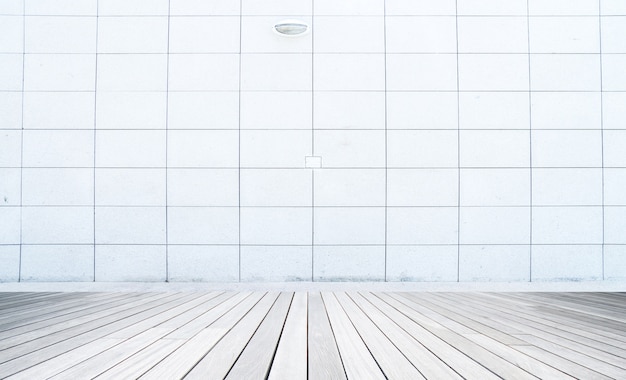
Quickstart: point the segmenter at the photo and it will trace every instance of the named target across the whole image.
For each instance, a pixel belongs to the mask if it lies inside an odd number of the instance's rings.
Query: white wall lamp
[[[298,20],[283,20],[274,25],[273,30],[278,34],[284,37],[299,37],[307,34],[311,30],[308,24],[302,21]]]

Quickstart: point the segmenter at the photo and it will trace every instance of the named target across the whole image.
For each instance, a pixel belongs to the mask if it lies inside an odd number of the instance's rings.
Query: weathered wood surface
[[[626,379],[626,293],[463,293],[287,292],[84,293],[26,293],[0,293],[0,378],[19,379],[125,379],[142,378],[165,379],[193,378],[272,379],[468,379],[513,378],[519,379],[550,378]]]

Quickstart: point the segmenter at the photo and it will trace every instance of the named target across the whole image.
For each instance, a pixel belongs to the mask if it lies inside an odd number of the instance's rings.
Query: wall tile
[[[460,129],[528,129],[530,126],[529,107],[529,97],[527,93],[523,92],[463,92],[459,94],[459,123]]]
[[[385,154],[384,131],[375,130],[349,131],[351,130],[335,131],[325,130],[323,131],[316,131],[314,137],[315,155],[322,157],[322,167],[334,168],[339,167],[367,167],[372,168],[385,166]]]
[[[165,131],[161,131],[151,130],[147,131],[133,130],[98,130],[96,134],[96,165],[99,167],[161,167],[165,166],[165,142],[166,135]]]
[[[201,130],[195,131],[187,130],[183,131],[173,130],[168,131],[168,155],[167,160],[170,167],[238,167],[239,156],[238,143],[238,131],[209,131]]]
[[[169,58],[169,91],[236,91],[239,87],[239,56],[236,54],[172,54]]]
[[[511,0],[504,2],[497,0],[457,0],[458,14],[463,15],[512,15],[523,16],[527,15],[527,0]]]
[[[457,260],[458,246],[387,246],[387,281],[457,281]]]
[[[0,92],[0,130],[5,129],[22,129],[22,94],[19,92]]]
[[[524,91],[528,90],[529,83],[528,78],[528,56],[524,54],[463,54],[458,56],[459,74],[459,87],[461,91],[479,91],[483,90],[494,91],[510,90],[513,91]]]
[[[623,107],[626,101],[626,92],[603,92],[602,96],[603,114],[603,125],[605,129],[626,129],[626,107]]]
[[[452,92],[387,92],[387,129],[457,129],[458,123],[458,109],[457,94]]]
[[[313,113],[313,122],[316,129],[385,129],[385,94],[381,92],[317,92],[314,94]]]
[[[456,55],[446,54],[419,54],[388,54],[386,63],[387,73],[387,90],[392,91],[405,91],[416,90],[439,91],[453,91],[457,89],[457,59]]]
[[[460,186],[461,193],[460,200],[462,206],[525,206],[530,205],[531,188],[530,187],[530,169],[461,169]]]
[[[390,206],[456,206],[458,203],[458,188],[459,186],[457,169],[387,169],[387,204]]]
[[[93,169],[64,169],[23,169],[22,174],[22,204],[26,206],[86,206],[93,205],[94,195],[94,176]]]
[[[20,245],[4,245],[0,247],[0,261],[4,264],[0,268],[0,283],[5,282],[17,282],[19,278]]]
[[[602,156],[600,148],[602,144],[600,131],[549,131],[533,131],[532,136],[532,163],[534,167],[598,167],[602,166]]]
[[[310,169],[242,169],[240,173],[240,187],[241,193],[240,198],[242,206],[312,206],[312,174]]]
[[[24,207],[22,210],[22,244],[93,244],[94,240],[94,211],[93,207],[51,207]],[[0,212],[4,210],[3,207]]]
[[[600,129],[602,120],[601,107],[601,97],[600,93],[579,92],[533,92],[531,96],[532,98],[532,129]]]
[[[313,78],[313,86],[315,90],[322,91],[339,91],[354,90],[361,91],[365,90],[374,91],[379,91],[384,90],[385,86],[384,78],[385,66],[385,56],[382,54],[315,54],[313,58],[315,68]],[[303,62],[303,68],[307,66]],[[310,60],[310,56],[305,58]]]
[[[602,244],[602,207],[535,207],[533,210],[533,223],[532,227],[533,239],[533,244]]]
[[[366,245],[385,244],[385,211],[383,207],[375,207],[361,208],[357,207],[343,208],[342,207],[324,208],[314,208],[314,243],[317,245],[333,245],[337,244],[346,245],[356,245],[361,244]]]
[[[164,206],[166,197],[165,192],[166,183],[165,182],[166,174],[164,169],[104,169],[98,168],[96,172],[95,205],[99,206]]]
[[[59,16],[49,17],[34,16],[25,18],[25,29],[24,48],[26,53],[96,53],[96,44],[100,45],[100,41],[96,39],[96,32],[99,23],[103,25],[103,20],[98,21],[96,17],[63,17]]]
[[[167,94],[163,92],[99,92],[96,98],[96,125],[98,129],[165,129],[166,123],[166,118]],[[177,93],[169,95],[170,99]]]
[[[242,0],[242,14],[247,15],[284,15],[288,16],[297,15],[310,15],[312,12],[312,1],[308,0]]]
[[[239,278],[239,246],[208,246],[196,245],[192,246],[168,245],[168,259],[169,281],[194,282],[236,282]]]
[[[7,16],[0,16],[0,53],[20,53],[24,52],[24,18],[20,16],[15,16],[11,15]]]
[[[626,74],[623,69],[626,64],[626,54],[615,54],[611,55],[602,55],[602,87],[603,91],[626,91]]]
[[[150,281],[159,282],[165,281],[166,275],[166,246],[148,245],[135,246],[131,245],[97,245],[95,253],[95,280],[104,282],[108,281],[127,282],[131,281],[152,282]]]
[[[95,93],[91,92],[26,92],[24,95],[24,112],[23,117],[25,129],[94,129],[94,121]]]
[[[626,245],[608,245],[604,247],[604,274],[606,280],[613,280],[622,281],[626,279]]]
[[[387,213],[387,243],[391,245],[404,244],[402,245],[431,244],[457,244],[458,240],[458,210],[454,207],[389,207]]]
[[[171,15],[221,15],[240,15],[240,0],[213,0],[209,2],[202,0],[170,0],[170,7]]]
[[[385,10],[387,15],[401,15],[399,16],[408,15],[456,15],[456,0],[424,0],[420,1],[408,0],[385,0]]]
[[[387,154],[388,158],[387,163],[389,167],[458,167],[458,146],[457,148],[458,135],[458,131],[387,131],[387,137],[388,141],[387,146]]]
[[[239,125],[239,97],[238,92],[172,92],[168,94],[168,129],[238,129]],[[165,106],[160,108],[164,110]]]
[[[9,206],[20,206],[21,202],[21,168],[13,168],[11,169],[0,169],[0,207]]]
[[[337,16],[329,17],[321,16],[315,18],[315,27],[313,44],[313,48],[316,53],[384,53],[385,49],[384,30],[385,23],[383,17],[373,17],[365,16],[361,17],[341,16]]]
[[[242,281],[267,281],[274,282],[297,281],[311,281],[312,269],[312,247],[305,247],[293,246],[289,247],[275,246],[245,246],[241,248],[241,273]]]
[[[312,240],[312,210],[308,207],[304,208],[278,207],[241,207],[241,244],[248,245],[310,245]]]
[[[626,4],[621,0],[602,0],[600,4],[601,8],[601,13],[604,15],[626,15]]]
[[[169,29],[169,53],[238,53],[240,49],[240,18],[236,16],[224,16],[222,17],[171,17]],[[221,36],[218,38],[211,38],[216,36]]]
[[[20,208],[16,207],[0,207],[0,244],[4,245],[7,244],[21,244],[20,233],[20,225],[21,215]]]
[[[319,170],[315,172],[314,179],[314,188],[315,206],[385,206],[386,186],[385,169],[337,169],[335,170]]]
[[[165,17],[143,17],[103,17],[98,19],[98,39],[97,41],[98,53],[167,53],[168,49],[168,19]]]
[[[60,0],[53,2],[45,0],[24,0],[25,4],[25,9],[26,15],[42,15],[46,16],[51,15],[62,15],[81,16],[90,15],[95,16],[97,12],[97,0]]]
[[[603,180],[602,169],[542,169],[538,168],[533,170],[533,205],[602,205]]]
[[[460,132],[460,163],[462,167],[528,167],[530,163],[530,131],[514,130],[516,131],[496,130],[491,131],[473,130],[464,130]]]
[[[239,208],[231,207],[168,207],[168,244],[239,244]]]
[[[244,53],[312,53],[312,34],[309,29],[305,34],[293,37],[289,36],[284,36],[276,32],[275,25],[285,21],[285,16],[271,16],[267,17],[253,16],[254,17],[243,16],[241,28],[241,51]],[[312,22],[311,17],[303,17],[299,16],[297,20],[306,24],[311,28]],[[239,41],[237,41],[237,47],[239,47]]]
[[[600,59],[599,55],[568,54],[535,54],[530,57],[530,66],[531,90],[536,91],[600,91]]]
[[[23,135],[23,167],[93,167],[94,143],[94,132],[87,130],[72,131],[70,130],[24,130]]]
[[[98,16],[112,16],[135,15],[160,15],[164,16],[168,15],[169,1],[167,0],[98,0]]]
[[[360,246],[328,246],[324,247],[314,246],[313,281],[384,281],[384,260],[385,252],[384,247],[370,246],[366,247]]]
[[[626,207],[619,207],[612,206],[604,208],[604,218],[605,216],[604,225],[604,244],[626,244],[626,237],[624,233],[626,229]]]
[[[391,53],[456,53],[457,48],[456,17],[449,17],[400,16],[398,17],[390,16],[385,19],[386,52]]]
[[[95,222],[96,244],[165,244],[166,240],[166,212],[165,207],[96,207],[95,214]]]
[[[609,167],[626,167],[626,158],[624,155],[624,147],[626,143],[626,130],[610,130],[604,132],[604,141],[603,158],[604,166]]]
[[[531,53],[600,53],[600,31],[598,18],[594,17],[532,17],[529,19],[530,41],[530,49]]]
[[[24,0],[15,0],[13,1],[3,1],[0,5],[0,14],[7,15],[24,15]]]
[[[167,198],[168,206],[239,206],[239,172],[235,169],[169,169],[167,176]]]
[[[248,168],[300,168],[304,167],[304,157],[310,154],[311,150],[311,131],[278,131],[272,130],[258,131],[248,130],[241,132],[240,144],[241,154],[241,166]]]
[[[460,53],[528,53],[528,22],[526,17],[494,17],[458,17],[458,49]],[[456,43],[456,34],[454,40]]]
[[[382,15],[384,11],[384,0],[348,0],[339,2],[331,0],[316,0],[314,3],[314,11],[315,15]]]
[[[503,245],[473,246],[469,246],[461,245],[459,253],[459,281],[529,281],[530,277],[530,247],[526,245],[518,246]]]
[[[532,281],[587,281],[600,280],[602,277],[602,247],[599,245],[584,245],[548,246],[535,245],[532,250]]]
[[[22,79],[23,69],[23,54],[0,54],[0,66],[4,68],[0,72],[0,91],[21,91],[23,83]]]
[[[98,91],[165,91],[167,87],[167,56],[164,54],[103,54],[98,56]],[[174,74],[176,73],[175,58],[170,58],[170,80],[173,81]],[[172,85],[170,89],[175,90],[178,89]]]
[[[92,54],[29,54],[25,56],[24,69],[24,85],[25,91],[94,91],[95,85],[96,57]]]
[[[530,244],[530,207],[461,207],[460,214],[460,244]]]
[[[626,169],[614,169],[604,168],[604,201],[605,205],[622,206],[626,206],[626,192],[623,191],[626,189]]]
[[[241,56],[241,89],[245,91],[251,90],[292,91],[305,91],[311,89],[311,57],[303,54],[246,54]]]
[[[599,14],[599,2],[595,0],[529,0],[528,5],[530,15],[586,15],[595,16]]]
[[[22,131],[17,130],[4,130],[0,132],[0,167],[20,167],[21,165]]]
[[[22,247],[21,262],[22,271],[21,276],[21,281],[78,281],[93,281],[94,261],[94,249],[93,245],[46,245],[32,246],[26,245]]]
[[[256,91],[254,92],[241,92],[240,124],[242,129],[310,129],[312,122],[312,96],[311,92],[274,92]],[[220,92],[219,96],[223,96]]]

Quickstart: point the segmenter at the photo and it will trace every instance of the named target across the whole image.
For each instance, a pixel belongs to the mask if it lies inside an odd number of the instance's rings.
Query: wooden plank
[[[206,293],[195,299],[188,302],[124,328],[97,340],[91,343],[97,345],[100,340],[120,339],[120,343],[95,355],[87,357],[76,354],[72,351],[59,356],[37,366],[32,367],[23,373],[29,372],[33,374],[31,378],[41,377],[39,373],[45,373],[48,378],[53,374],[61,373],[53,378],[75,379],[80,378],[92,378],[137,352],[148,346],[174,330],[178,324],[167,322],[176,321],[183,324],[194,316],[206,302],[215,300],[217,293]],[[208,305],[213,306],[222,299],[218,298],[215,302]],[[68,359],[69,356],[77,357],[79,360]],[[81,348],[73,351],[82,351],[82,346]]]
[[[570,376],[565,373],[527,355],[521,352],[516,350],[510,346],[488,336],[480,334],[468,334],[463,336],[508,361],[523,369],[537,377],[544,379],[574,379],[574,377]]]
[[[522,335],[518,337],[530,344],[543,349],[547,351],[555,353],[559,356],[584,366],[595,371],[616,379],[626,378],[626,370],[598,359],[593,358],[583,353],[572,350],[567,347],[550,342],[539,337],[531,335]]]
[[[278,293],[268,293],[226,334],[193,368],[185,377],[185,379],[224,379],[227,375],[259,326],[279,297]]]
[[[308,293],[308,378],[312,380],[339,379],[339,380],[346,379],[342,361],[335,340],[324,304],[322,299],[320,293]]]
[[[145,349],[131,355],[124,360],[102,374],[103,378],[115,379],[126,378],[137,378],[164,360],[161,368],[168,364],[168,358],[170,363],[175,363],[169,368],[184,367],[188,363],[188,367],[182,374],[187,372],[205,352],[198,350],[192,351],[187,348],[193,347],[195,342],[204,344],[203,350],[209,342],[206,334],[201,334],[197,337],[193,336],[202,331],[230,311],[230,317],[236,316],[231,310],[248,297],[248,302],[254,303],[260,298],[251,297],[250,293],[239,292],[235,294],[226,294],[231,296],[217,306],[206,311],[200,317],[195,319],[186,325],[192,324],[202,318],[202,323],[195,328],[196,333],[185,339],[177,339],[171,338],[176,332],[170,333]],[[187,344],[187,340],[193,337],[191,344]],[[194,355],[199,355],[198,359],[194,359]],[[245,303],[240,309],[247,307]],[[182,344],[186,344],[185,348],[181,348]],[[177,330],[187,326],[177,327]],[[207,329],[210,333],[212,330]]]
[[[363,312],[344,292],[334,292],[335,296],[348,317],[377,363],[386,378],[397,379],[426,379],[407,358],[389,339]]]
[[[28,353],[24,353],[4,363],[0,364],[0,377],[7,376],[21,371],[32,366],[91,342],[97,339],[105,336],[124,327],[165,311],[196,296],[192,295],[181,296],[176,294],[163,298],[167,301],[158,300],[138,307],[133,307],[129,310],[92,322],[83,327],[80,332],[74,331],[72,336],[59,336],[55,337],[55,343],[47,345],[43,348],[33,351],[29,348]],[[13,357],[16,352],[12,352]]]
[[[226,378],[235,380],[242,379],[266,379],[268,375],[288,313],[293,296],[293,293],[282,292],[262,322],[229,372]],[[210,366],[208,369],[212,372]]]
[[[373,296],[369,293],[348,293],[352,299],[407,358],[427,379],[462,379],[462,377],[453,370],[442,360],[430,351],[420,342],[414,338],[380,310],[375,307],[369,300]]]
[[[269,376],[269,380],[295,379],[306,379],[307,375],[307,294],[303,292],[295,292],[278,346],[274,360],[272,364]]]
[[[492,371],[461,350],[461,347],[454,345],[454,340],[449,341],[430,330],[433,327],[426,328],[417,322],[423,317],[419,313],[409,307],[405,304],[385,293],[375,293],[371,300],[375,306],[386,314],[412,336],[426,347],[438,357],[445,361],[453,370],[465,378],[476,379],[499,379]],[[443,326],[439,329],[432,329],[435,331],[448,331]]]
[[[245,299],[229,309],[227,312],[219,316],[215,321],[188,340],[170,355],[165,358],[156,365],[152,367],[141,376],[142,379],[153,379],[157,380],[166,379],[176,379],[183,378],[240,320],[244,316],[262,299],[267,300],[266,294],[260,293],[247,294]]]
[[[361,379],[385,379],[385,377],[372,355],[336,299],[333,293],[323,292],[322,296],[335,337],[341,358],[344,358],[344,367],[348,378]]]

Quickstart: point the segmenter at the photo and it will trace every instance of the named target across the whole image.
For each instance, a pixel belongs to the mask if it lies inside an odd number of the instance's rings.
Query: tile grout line
[[[460,240],[461,222],[461,157],[460,159],[461,151],[461,141],[460,137],[461,131],[460,124],[460,101],[459,54],[458,9],[458,0],[455,0],[455,29],[456,51],[456,89],[457,111],[457,237],[457,274],[456,282],[460,282],[460,262],[461,244]]]
[[[314,71],[315,67],[314,63],[315,59],[314,44],[314,37],[315,29],[314,31],[315,7],[315,0],[311,0],[311,157],[315,156],[315,118],[314,114],[315,108],[315,80]],[[311,238],[311,281],[313,282],[315,278],[315,270],[314,272],[315,264],[315,169],[311,167]]]
[[[601,176],[602,186],[602,232],[602,280],[605,281],[605,249],[606,243],[605,239],[606,227],[605,202],[605,171],[604,138],[604,116],[603,77],[602,41],[602,0],[598,0],[598,4],[599,8],[598,13],[599,49],[600,71],[600,123],[601,145],[601,158],[602,172]]]
[[[527,25],[527,37],[528,59],[528,99],[529,103],[528,107],[529,117],[529,193],[529,228],[529,282],[533,282],[533,273],[532,269],[533,265],[533,191],[533,166],[532,143],[533,132],[532,123],[532,93],[531,70],[531,56],[530,24],[530,11],[529,0],[526,0],[526,9],[527,13],[526,17]]]
[[[93,140],[93,282],[97,281],[96,280],[96,220],[96,170],[97,164],[96,160],[97,134],[97,104],[98,90],[97,92],[98,84],[98,44],[99,22],[99,0],[96,0],[96,9],[95,52],[95,67],[94,90],[94,112],[93,119],[94,117]]]
[[[18,269],[18,282],[22,282],[22,265],[23,243],[23,181],[24,159],[24,117],[25,83],[25,56],[26,47],[25,49],[26,27],[26,6],[24,0],[23,4],[22,27],[22,72],[21,95],[21,125],[20,142],[21,146],[20,155],[20,206],[19,204],[20,212],[20,225],[19,246]]]
[[[383,1],[383,27],[384,57],[384,122],[385,134],[384,138],[385,148],[385,211],[384,217],[385,219],[384,254],[384,281],[388,282],[388,275],[387,271],[388,265],[388,185],[388,110],[387,81],[387,26],[386,1]]]
[[[171,19],[170,15],[171,11],[171,0],[168,0],[167,33],[166,70],[166,81],[165,104],[165,282],[169,282],[169,207],[168,190],[169,180],[168,176],[169,172],[169,159],[168,155],[169,151],[169,85],[170,63],[170,41]]]
[[[243,0],[239,0],[239,50],[238,55],[239,59],[238,76],[238,282],[241,282],[241,246],[242,248],[241,239],[241,189],[241,111],[242,77],[242,32],[243,10],[242,6]]]

